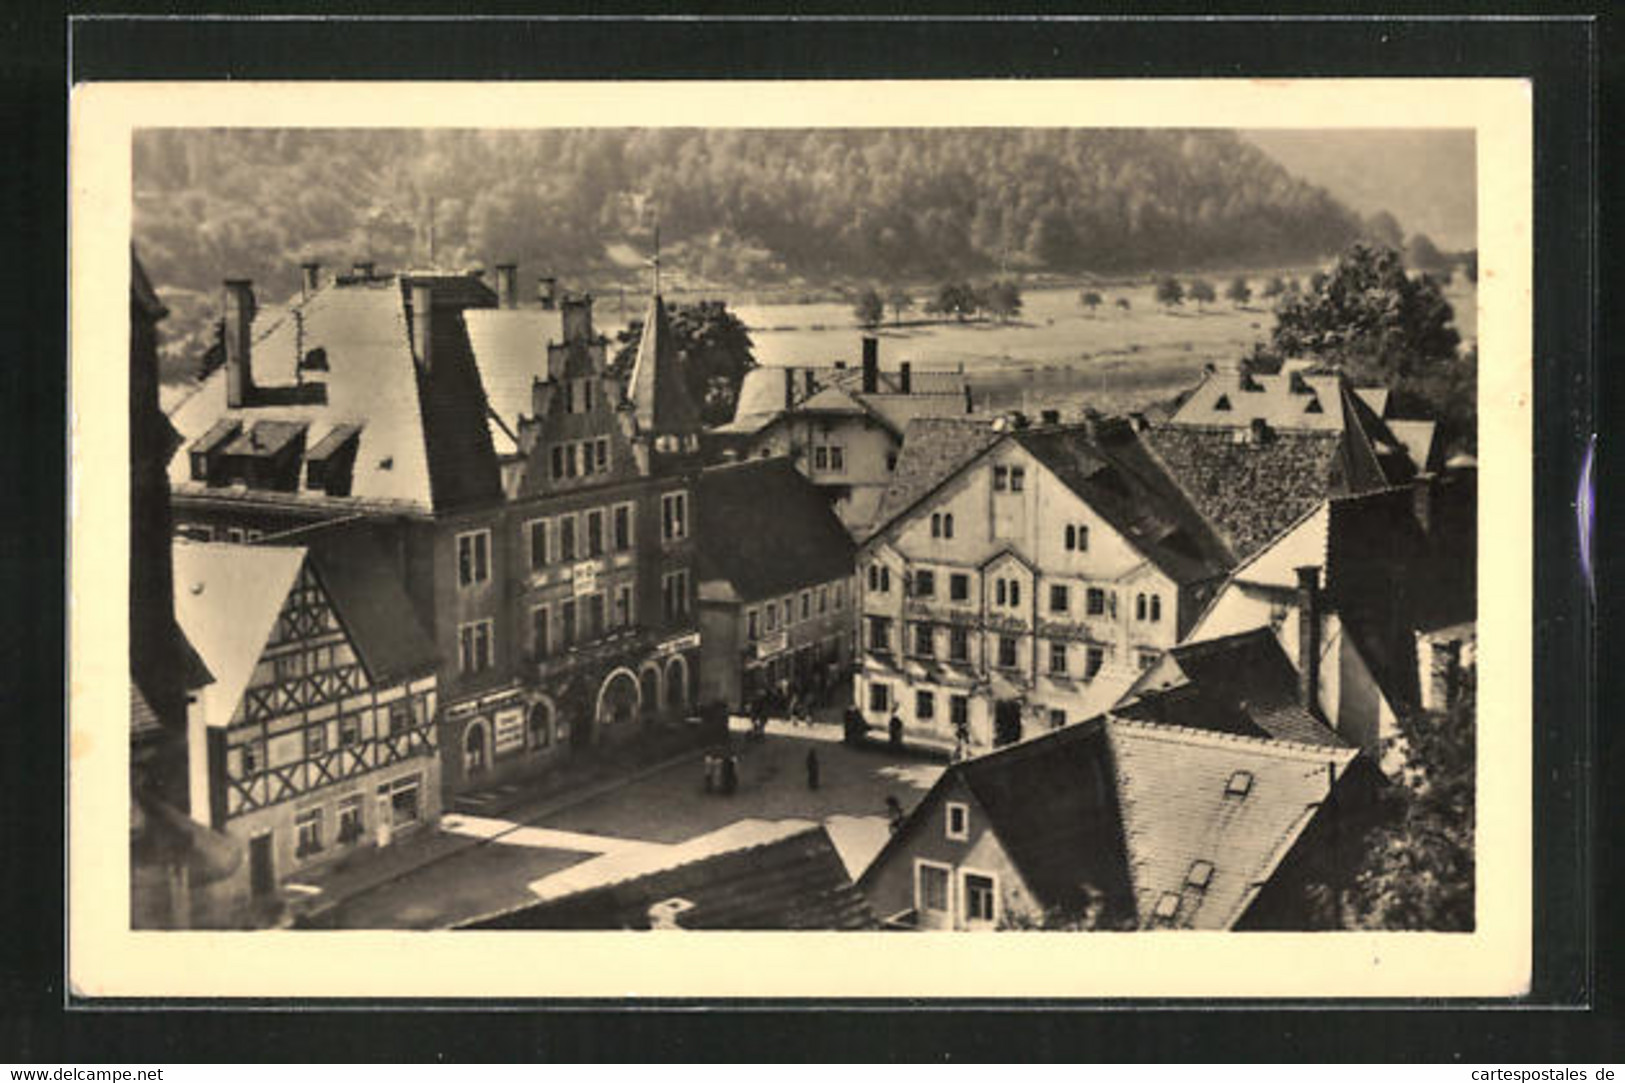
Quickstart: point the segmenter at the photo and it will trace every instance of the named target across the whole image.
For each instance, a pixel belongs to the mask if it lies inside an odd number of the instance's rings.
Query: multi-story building
[[[733,421],[710,431],[710,439],[742,458],[790,457],[800,471],[822,489],[852,536],[862,539],[875,524],[882,497],[896,469],[908,423],[918,417],[963,417],[971,411],[971,396],[963,372],[914,372],[910,363],[903,361],[895,372],[880,370],[877,338],[864,337],[861,369],[840,365],[818,368],[762,366],[746,374]]]
[[[227,283],[221,366],[171,415],[188,454],[171,466],[179,534],[198,539],[302,543],[325,533],[363,531],[382,547],[438,653],[444,783],[449,797],[546,771],[576,750],[638,732],[633,720],[691,702],[698,642],[693,602],[691,476],[698,467],[698,416],[681,385],[662,304],[655,298],[638,363],[625,383],[607,374],[604,340],[592,331],[590,298],[567,299],[560,311],[510,308],[513,268],[501,268],[494,291],[475,274],[425,271],[382,274],[360,265],[327,283],[308,265],[300,294],[282,308],[258,311],[250,283]],[[509,399],[486,393],[487,375],[493,387],[526,389],[523,403],[504,415]],[[563,341],[550,344],[537,319],[563,322]]]
[[[720,701],[736,708],[747,705],[760,693],[788,686],[804,690],[830,687],[854,657],[856,618],[854,571],[855,546],[821,492],[785,458],[730,463],[709,468],[700,477],[696,501],[701,532],[699,604],[702,633],[701,695],[704,702]]]
[[[316,548],[176,542],[174,554],[179,621],[214,675],[189,723],[189,790],[194,814],[238,842],[248,855],[236,874],[205,889],[198,921],[235,924],[262,908],[273,913],[284,882],[364,846],[388,846],[403,833],[437,818],[440,806],[434,648],[386,561],[357,535],[324,538]]]
[[[984,748],[1089,717],[1105,709],[1186,632],[1234,560],[1230,552],[1127,421],[1094,420],[1064,425],[1047,418],[1045,423],[920,420],[911,425],[893,485],[888,489],[877,529],[859,550],[863,661],[854,692],[870,723],[886,726],[894,715],[908,732]]]

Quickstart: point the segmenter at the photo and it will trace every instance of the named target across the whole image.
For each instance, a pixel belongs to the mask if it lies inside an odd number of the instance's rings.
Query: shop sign
[[[495,755],[500,756],[522,749],[525,743],[524,711],[519,707],[497,712],[494,716],[493,732],[494,736],[493,743]]]
[[[755,645],[757,660],[764,660],[785,651],[788,646],[788,634],[781,631],[759,639]]]

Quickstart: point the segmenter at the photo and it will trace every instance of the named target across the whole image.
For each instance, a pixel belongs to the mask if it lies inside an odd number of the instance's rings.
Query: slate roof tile
[[[853,574],[856,547],[823,493],[785,458],[751,460],[708,468],[700,476],[695,500],[701,581],[726,580],[743,600],[751,601],[778,596],[795,589]]]

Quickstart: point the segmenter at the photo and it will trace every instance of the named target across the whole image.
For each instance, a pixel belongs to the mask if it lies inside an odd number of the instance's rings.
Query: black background
[[[1161,5],[1168,18],[1003,19],[977,7],[937,5],[931,18],[836,18],[833,8],[800,4],[796,22],[737,17],[756,8],[690,6],[712,18],[604,19],[584,4],[535,21],[354,21],[363,8],[328,4],[326,17],[295,21],[70,19],[62,9],[18,7],[4,16],[0,96],[9,153],[0,175],[6,337],[0,364],[6,458],[0,565],[10,599],[0,631],[0,872],[6,919],[0,930],[0,1062],[54,1064],[278,1060],[1220,1060],[1621,1061],[1625,1043],[1618,992],[1621,830],[1619,786],[1598,785],[1625,767],[1606,691],[1617,684],[1608,643],[1593,638],[1614,603],[1600,591],[1595,612],[1577,568],[1573,494],[1587,437],[1604,426],[1601,404],[1618,400],[1618,377],[1596,361],[1615,315],[1600,304],[1599,261],[1607,262],[1597,205],[1615,171],[1599,114],[1619,90],[1615,24],[1590,21],[1582,5],[1503,5],[1516,19],[1348,17],[1194,19],[1207,7]],[[71,81],[171,79],[497,79],[1273,77],[1277,76],[1528,76],[1535,91],[1536,517],[1534,991],[1520,1004],[1309,1005],[1043,1004],[668,1004],[629,1010],[624,1004],[404,1005],[383,1012],[366,1005],[85,1005],[64,989],[62,817],[65,499],[67,92]],[[1621,537],[1616,517],[1599,526],[1600,582],[1610,580],[1609,540]],[[180,4],[123,4],[122,12],[202,11]],[[394,4],[391,13],[438,13],[424,4]],[[1495,524],[1495,493],[1483,493],[1485,524]],[[122,357],[107,378],[124,380]]]

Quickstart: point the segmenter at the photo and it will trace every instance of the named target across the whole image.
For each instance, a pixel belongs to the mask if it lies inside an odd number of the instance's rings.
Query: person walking
[[[900,828],[905,818],[904,810],[895,795],[888,795],[885,800],[890,830],[894,833]]]
[[[737,792],[738,782],[737,757],[730,751],[723,758],[721,764],[721,787],[723,794],[730,796]]]
[[[807,786],[809,790],[819,790],[820,778],[820,766],[816,751],[810,749],[807,754],[805,764]]]

